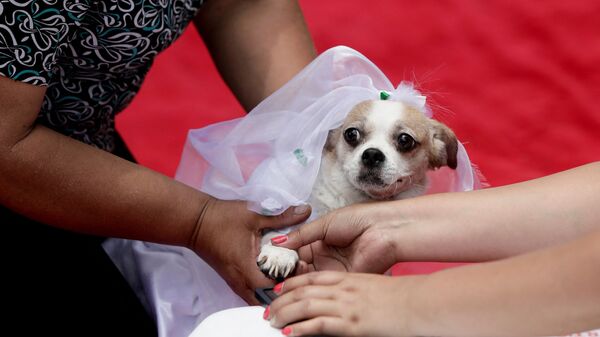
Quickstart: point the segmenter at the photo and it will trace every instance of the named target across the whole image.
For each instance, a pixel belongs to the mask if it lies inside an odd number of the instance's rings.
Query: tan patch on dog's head
[[[458,141],[453,131],[445,125],[435,120],[431,119],[429,121],[433,130],[432,135],[433,142],[430,155],[430,168],[435,169],[443,166],[447,166],[453,169],[457,169],[457,163]]]
[[[429,133],[430,127],[429,120],[423,113],[416,109],[412,107],[406,107],[402,116],[402,118],[397,120],[393,129],[395,133],[391,136],[396,136],[401,133],[405,132],[412,136],[418,142],[427,146],[429,142]]]
[[[427,117],[420,111],[413,107],[406,107],[404,118],[396,123],[399,130],[405,129],[413,132],[409,133],[424,147],[429,150],[429,168],[434,169],[446,166],[456,170],[457,164],[457,155],[458,143],[455,135],[449,127],[433,119]]]
[[[365,117],[371,109],[374,102],[369,100],[358,103],[348,114],[343,124],[339,127],[330,131],[324,149],[325,153],[331,155],[335,156],[335,149],[337,141],[343,141],[341,133],[350,125],[357,126],[362,126],[364,123]]]
[[[358,103],[351,111],[350,111],[344,123],[346,125],[353,124],[359,122],[364,122],[365,117],[373,107],[373,101],[369,100]]]

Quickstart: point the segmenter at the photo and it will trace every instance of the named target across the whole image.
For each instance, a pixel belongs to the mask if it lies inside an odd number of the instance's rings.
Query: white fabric
[[[262,318],[265,308],[258,306],[235,308],[218,312],[210,316],[201,323],[190,335],[190,337],[281,337],[282,335],[280,330],[271,327],[267,321]]]
[[[262,102],[245,117],[213,125],[189,132],[176,177],[180,181],[221,199],[247,200],[251,210],[265,214],[279,214],[290,206],[304,203],[308,200],[319,169],[322,149],[329,131],[341,125],[346,115],[354,105],[365,100],[379,99],[382,89],[390,94],[389,98],[416,107],[431,117],[431,112],[425,104],[425,98],[409,84],[401,83],[396,89],[380,70],[363,55],[347,47],[335,47],[323,53],[290,81]],[[212,268],[187,249],[127,240],[114,240],[106,245],[107,251],[141,296],[147,298],[151,309],[155,313],[161,337],[186,337],[197,324],[209,315],[220,310],[245,305]],[[457,170],[441,169],[430,174],[431,182],[430,192],[471,190],[479,187],[479,181],[463,146],[459,144]]]

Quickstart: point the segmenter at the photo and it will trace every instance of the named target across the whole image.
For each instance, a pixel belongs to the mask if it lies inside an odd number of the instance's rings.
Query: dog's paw
[[[299,257],[296,251],[285,248],[268,245],[263,245],[261,251],[257,259],[257,263],[260,269],[271,278],[276,279],[281,279],[286,277],[294,270],[295,266],[299,259]]]

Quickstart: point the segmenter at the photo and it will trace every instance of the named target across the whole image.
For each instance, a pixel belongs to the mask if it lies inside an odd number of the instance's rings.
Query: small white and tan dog
[[[427,171],[445,166],[455,169],[457,165],[457,140],[453,132],[445,125],[427,117],[419,110],[396,101],[365,101],[357,104],[347,116],[342,126],[330,132],[322,156],[320,170],[309,201],[314,213],[322,215],[334,209],[371,200],[393,200],[404,199],[424,194],[427,187]],[[276,232],[268,232],[263,237],[257,263],[263,272],[273,278],[285,278],[292,272],[299,259],[295,251],[271,245],[270,239],[280,234]]]

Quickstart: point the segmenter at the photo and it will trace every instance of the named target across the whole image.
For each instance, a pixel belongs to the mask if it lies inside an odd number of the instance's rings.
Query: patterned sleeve
[[[69,32],[76,23],[65,9],[66,3],[73,3],[78,1],[48,0],[9,0],[0,2],[0,75],[19,81],[35,85],[47,85],[51,75],[51,70],[56,58],[57,52],[61,46],[67,43]]]

